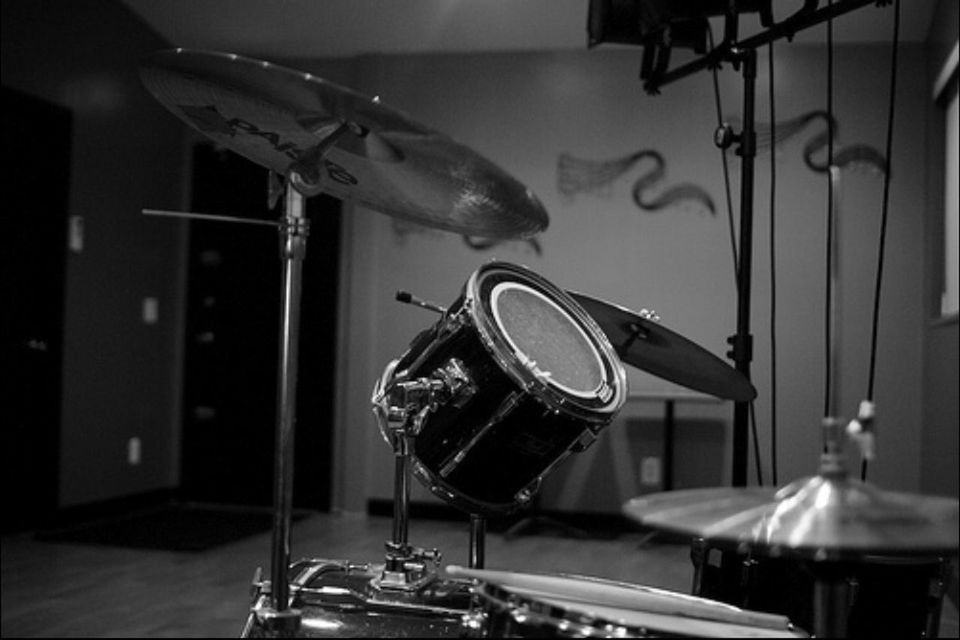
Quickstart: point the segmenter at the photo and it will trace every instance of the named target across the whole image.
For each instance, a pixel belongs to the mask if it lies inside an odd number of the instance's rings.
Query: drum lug
[[[464,614],[461,619],[462,637],[475,638],[481,638],[486,636],[485,630],[487,629],[489,616],[484,611],[471,611]]]
[[[584,432],[571,448],[571,451],[575,453],[582,453],[593,445],[597,439],[597,435],[589,429],[584,431]]]
[[[469,374],[463,362],[457,358],[450,358],[446,364],[434,371],[434,375],[438,377],[444,384],[446,393],[450,395],[442,404],[448,403],[457,408],[464,406],[469,399],[477,392],[478,388]]]
[[[538,477],[522,489],[515,494],[514,498],[519,505],[524,505],[530,502],[540,489],[542,481],[542,477]]]
[[[423,549],[404,544],[399,544],[387,541],[386,545],[387,551],[387,562],[380,577],[374,581],[374,586],[378,588],[408,591],[415,591],[436,579],[438,569],[442,560],[442,553],[437,549]]]

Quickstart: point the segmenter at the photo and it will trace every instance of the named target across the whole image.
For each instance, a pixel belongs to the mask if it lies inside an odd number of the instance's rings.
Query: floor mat
[[[81,543],[147,549],[193,552],[206,550],[271,530],[273,521],[272,513],[262,510],[249,510],[208,506],[170,504],[137,511],[105,519],[37,532],[36,537],[39,541]],[[294,521],[303,517],[295,514]]]

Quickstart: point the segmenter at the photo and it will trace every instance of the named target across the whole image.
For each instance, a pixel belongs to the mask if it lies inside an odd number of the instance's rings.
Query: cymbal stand
[[[298,360],[300,308],[302,285],[302,263],[305,258],[309,224],[304,214],[304,196],[289,184],[285,196],[285,215],[279,222],[275,221],[195,213],[146,209],[142,212],[147,215],[274,226],[279,229],[282,278],[274,464],[274,506],[271,557],[270,608],[258,607],[255,613],[266,629],[282,634],[297,631],[301,617],[300,611],[290,608],[288,574],[290,555],[294,441]],[[258,578],[254,583],[263,585]]]
[[[469,547],[468,568],[483,569],[485,564],[485,549],[486,519],[482,516],[478,514],[470,514],[470,528]]]
[[[268,630],[280,633],[294,632],[299,628],[300,612],[289,607],[289,585],[287,577],[290,559],[290,535],[292,500],[294,439],[298,358],[300,307],[302,284],[302,263],[305,257],[310,223],[304,214],[304,195],[289,185],[285,195],[285,215],[279,222],[275,221],[195,213],[146,209],[142,212],[147,215],[263,225],[277,227],[280,235],[280,255],[282,262],[282,278],[274,464],[274,504],[271,558],[271,608],[257,608],[256,615]]]

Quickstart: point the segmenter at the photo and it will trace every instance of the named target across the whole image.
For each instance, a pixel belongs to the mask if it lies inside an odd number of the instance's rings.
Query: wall
[[[960,406],[958,402],[960,342],[957,316],[939,318],[940,293],[942,281],[943,239],[944,130],[942,109],[934,103],[932,89],[946,58],[957,42],[960,19],[960,4],[945,0],[938,4],[929,40],[929,63],[926,69],[925,97],[928,112],[927,142],[929,171],[927,181],[929,198],[925,220],[927,241],[930,249],[927,256],[925,278],[927,284],[923,322],[924,346],[923,427],[920,486],[924,492],[960,497],[960,490],[957,470],[960,466],[960,437]]]
[[[139,84],[137,61],[149,52],[169,46],[118,3],[97,1],[6,0],[2,4],[2,83],[73,110],[73,132],[69,214],[84,216],[86,233],[83,253],[69,253],[66,271],[60,477],[60,506],[70,506],[177,486],[178,479],[179,387],[182,281],[182,224],[143,217],[141,208],[180,208],[184,182],[183,129]],[[159,321],[147,326],[140,320],[142,299],[148,295],[159,299]],[[127,442],[134,436],[142,440],[142,463],[135,467],[127,464]]]
[[[723,358],[735,321],[735,290],[720,159],[711,139],[716,122],[710,76],[705,73],[666,87],[658,97],[645,95],[637,78],[640,50],[604,49],[557,53],[368,57],[358,60],[356,88],[473,148],[510,172],[539,195],[551,217],[550,227],[540,238],[542,256],[523,242],[505,243],[485,252],[469,249],[457,235],[412,227],[358,207],[347,214],[343,243],[345,314],[343,320],[336,503],[346,510],[362,510],[368,497],[391,497],[392,464],[389,449],[378,434],[368,406],[372,385],[390,359],[399,356],[416,333],[436,320],[434,314],[392,301],[398,288],[445,305],[453,301],[472,271],[491,257],[525,264],[552,282],[634,309],[655,308],[666,326]],[[891,212],[878,372],[880,458],[871,469],[871,480],[891,489],[917,490],[919,481],[922,290],[915,285],[923,279],[924,145],[923,50],[915,45],[902,47]],[[824,127],[813,125],[777,151],[779,478],[782,482],[815,473],[820,445],[818,429],[823,409],[826,179],[803,165],[802,146]],[[865,389],[870,301],[882,181],[874,174],[845,170],[840,194],[842,295],[840,414],[851,417]],[[659,416],[658,405],[633,401],[592,450],[563,465],[544,506],[617,511],[623,500],[640,492],[638,451],[632,451],[626,421]],[[651,214],[637,209],[630,197],[631,184],[651,166],[639,164],[601,193],[564,197],[557,191],[557,157],[563,151],[591,161],[621,158],[641,149],[657,149],[667,160],[667,175],[652,193],[683,183],[699,184],[718,203],[716,217],[689,203]],[[835,109],[840,122],[839,142],[884,148],[888,47],[839,47],[836,54]],[[768,153],[757,162],[753,324],[756,346],[754,372],[764,465],[769,467],[769,291],[767,237]],[[825,106],[824,48],[779,45],[776,62],[778,120]],[[731,405],[722,402],[679,409],[692,419],[718,425],[723,437],[710,433],[685,446],[677,475],[689,484],[715,479],[689,472],[705,458],[723,461],[719,474],[729,483]],[[729,71],[720,74],[725,114],[740,115],[740,77]],[[631,388],[634,393],[668,391],[668,383],[631,371]],[[767,120],[766,53],[761,54],[756,119]],[[731,156],[733,196],[737,203],[738,162]],[[427,495],[418,485],[415,500]]]

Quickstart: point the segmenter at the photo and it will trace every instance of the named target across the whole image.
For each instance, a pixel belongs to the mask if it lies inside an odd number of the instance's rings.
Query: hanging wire
[[[834,136],[833,93],[833,20],[832,15],[827,21],[827,108],[828,120],[827,165],[828,169],[827,174],[828,183],[826,248],[825,353],[826,366],[824,392],[824,417],[830,417],[832,409],[832,366],[831,357],[834,337],[832,333],[832,307],[833,285],[832,281],[833,265],[833,250],[834,209],[832,181]],[[834,2],[828,0],[828,10]]]
[[[758,486],[763,486],[764,482],[763,481],[762,464],[759,443],[757,436],[757,427],[755,405],[752,400],[749,405],[749,410],[753,436],[755,463]]]
[[[738,253],[733,216],[733,208],[731,190],[731,182],[729,172],[729,165],[726,150],[721,148],[720,152],[723,170],[728,223],[733,262],[735,282],[739,284],[738,271]],[[718,77],[719,64],[712,67],[712,76],[716,111],[718,127],[724,125]],[[714,41],[711,27],[707,31],[711,53],[714,49]]]
[[[894,7],[893,40],[891,58],[889,100],[885,147],[885,161],[881,219],[872,316],[872,324],[867,399],[872,402],[874,397],[879,316],[886,237],[888,222],[890,181],[895,104],[900,17],[900,0],[895,0]],[[866,480],[868,461],[864,459],[861,466],[861,480]]]
[[[777,459],[777,376],[776,309],[776,262],[775,239],[776,183],[776,158],[775,149],[771,148],[770,158],[769,247],[770,273],[770,378],[771,382],[770,399],[771,404],[770,431],[771,436],[770,449],[772,485],[777,486],[778,482]],[[768,77],[771,138],[776,140],[775,84],[774,79],[774,46],[772,40],[768,45]]]

